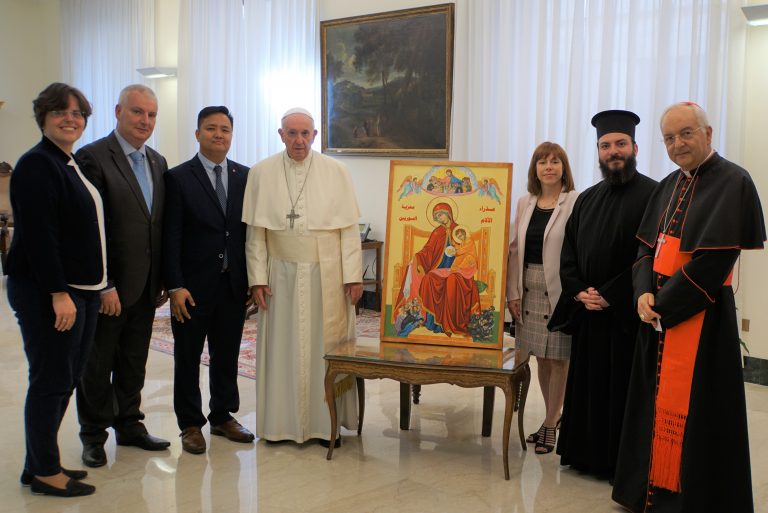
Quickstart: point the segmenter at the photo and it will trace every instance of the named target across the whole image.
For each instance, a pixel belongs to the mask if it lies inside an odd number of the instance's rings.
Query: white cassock
[[[257,334],[257,406],[256,435],[267,440],[291,440],[302,442],[312,438],[330,439],[330,419],[324,391],[325,362],[323,355],[338,343],[355,338],[355,312],[344,290],[344,284],[362,282],[362,253],[359,235],[359,209],[349,173],[338,161],[313,151],[301,162],[292,161],[284,151],[260,162],[250,170],[243,205],[243,220],[247,225],[246,251],[249,285],[269,285],[273,295],[267,299],[269,309],[259,311]],[[341,425],[349,429],[357,429],[357,394],[354,380],[340,376],[336,384],[337,410]],[[292,204],[297,216],[292,229],[289,219]]]

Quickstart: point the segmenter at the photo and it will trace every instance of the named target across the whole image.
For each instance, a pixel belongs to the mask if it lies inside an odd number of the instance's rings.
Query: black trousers
[[[199,382],[201,353],[207,336],[210,359],[209,374],[210,396],[208,421],[214,426],[228,421],[239,408],[239,392],[237,384],[237,366],[246,309],[244,296],[235,297],[230,286],[228,273],[222,273],[212,302],[202,304],[196,300],[196,307],[188,307],[191,317],[182,323],[172,319],[172,329],[174,337],[174,407],[179,428],[198,427],[205,425],[206,419],[202,412],[202,402]]]
[[[55,475],[61,471],[60,458],[57,438],[60,425],[68,406],[69,400],[82,374],[93,340],[100,301],[98,291],[87,291],[69,288],[68,292],[77,309],[76,320],[71,330],[60,332],[54,328],[55,318],[50,294],[40,290],[35,280],[23,277],[9,277],[7,282],[9,302],[16,314],[20,326],[25,351],[29,365],[29,385],[25,406],[25,426],[26,460],[23,468],[34,475],[43,476]]]
[[[141,394],[144,385],[149,345],[155,313],[155,298],[151,297],[147,287],[139,300],[135,304],[123,307],[120,316],[99,315],[97,324],[94,344],[76,395],[78,415],[81,428],[80,437],[83,443],[105,443],[108,437],[107,428],[113,427],[118,437],[131,438],[147,431],[142,422],[144,415],[140,410]]]

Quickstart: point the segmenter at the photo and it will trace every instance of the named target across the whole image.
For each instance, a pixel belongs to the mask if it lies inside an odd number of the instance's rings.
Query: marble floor
[[[516,425],[512,427],[510,458],[511,481],[503,480],[500,433],[503,416],[503,394],[497,394],[492,438],[480,437],[482,391],[445,385],[424,386],[421,405],[414,406],[410,431],[399,431],[399,390],[396,382],[378,380],[366,382],[366,419],[361,438],[344,431],[344,445],[334,453],[333,461],[325,460],[325,450],[316,444],[240,445],[205,434],[210,446],[207,454],[193,455],[182,452],[172,408],[172,357],[150,350],[143,407],[149,432],[173,441],[169,452],[150,453],[131,447],[116,447],[112,435],[107,444],[108,466],[91,470],[88,482],[98,487],[95,495],[67,500],[33,495],[18,483],[24,451],[22,416],[26,382],[26,364],[16,323],[7,305],[4,282],[0,282],[0,417],[6,420],[0,426],[0,511],[11,513],[209,513],[249,512],[270,513],[346,513],[498,512],[513,513],[574,512],[604,513],[625,511],[610,501],[610,485],[561,467],[555,454],[541,456],[519,449]],[[747,384],[755,507],[758,513],[768,512],[768,387]],[[63,464],[71,468],[82,468],[73,399],[59,435]],[[254,430],[255,390],[252,380],[240,378],[241,404],[240,422]],[[536,430],[544,413],[533,365],[534,379],[526,410],[526,432]]]

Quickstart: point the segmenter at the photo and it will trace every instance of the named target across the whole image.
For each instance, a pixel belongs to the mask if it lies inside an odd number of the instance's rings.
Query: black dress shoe
[[[68,477],[75,480],[81,480],[87,477],[88,473],[84,470],[72,470],[61,468],[62,473]],[[26,470],[21,473],[20,481],[23,486],[30,486],[35,476]]]
[[[330,442],[329,440],[319,439],[318,442],[320,445],[326,448],[330,448]],[[334,448],[339,448],[341,445],[341,437],[337,437],[334,444]]]
[[[160,451],[166,449],[170,446],[170,442],[166,440],[153,436],[148,433],[141,433],[141,434],[128,438],[117,436],[117,444],[123,446],[134,446],[149,451]]]
[[[47,495],[61,497],[73,497],[84,496],[92,494],[95,492],[95,487],[73,479],[69,479],[64,489],[58,488],[43,482],[38,479],[33,477],[31,484],[31,493],[37,495]]]
[[[99,443],[86,443],[83,448],[82,457],[82,461],[86,466],[94,468],[106,465],[107,459],[103,445]]]

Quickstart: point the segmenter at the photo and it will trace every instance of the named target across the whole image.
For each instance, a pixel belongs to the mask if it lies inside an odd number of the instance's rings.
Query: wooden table
[[[410,385],[422,385],[438,383],[447,383],[464,387],[485,387],[483,409],[483,436],[490,436],[493,411],[494,387],[500,387],[505,395],[505,413],[502,437],[503,445],[503,462],[505,479],[510,479],[508,460],[509,438],[514,406],[518,405],[518,431],[522,449],[526,450],[523,428],[524,409],[531,376],[527,358],[523,361],[515,362],[514,349],[495,350],[381,342],[377,339],[361,338],[354,342],[341,344],[325,356],[327,367],[325,379],[325,393],[331,419],[331,442],[326,456],[329,461],[332,457],[338,426],[334,387],[336,377],[340,374],[356,376],[359,395],[359,413],[358,436],[362,430],[364,414],[364,379],[393,379],[401,382],[401,429],[408,429],[410,416]]]

